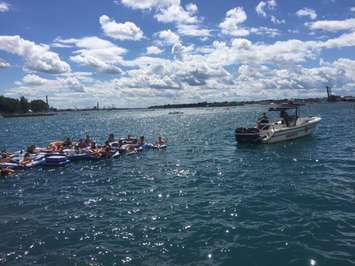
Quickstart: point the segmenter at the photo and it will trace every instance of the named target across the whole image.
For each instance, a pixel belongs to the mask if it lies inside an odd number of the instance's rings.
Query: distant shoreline
[[[157,105],[148,107],[148,109],[171,109],[192,108],[197,108],[220,107],[232,107],[248,105],[256,104],[269,105],[267,104],[287,102],[291,100],[289,99],[276,99],[278,100],[271,99],[267,99],[269,100],[247,101],[242,101],[238,102],[234,101],[230,102],[226,101],[227,102],[205,102],[195,103],[175,104]],[[307,98],[305,99],[292,99],[292,101],[303,103],[317,103],[326,102],[326,98]]]
[[[56,114],[54,113],[21,113],[23,114],[17,113],[2,113],[1,112],[0,117],[9,118],[26,117],[32,117],[49,116],[53,116]]]
[[[80,112],[103,111],[122,111],[143,110],[152,111],[162,109],[173,109],[196,108],[205,108],[228,107],[235,107],[249,105],[256,105],[254,104],[264,105],[277,104],[290,101],[290,99],[279,99],[275,100],[269,99],[267,100],[249,101],[245,101],[235,102],[237,101],[213,102],[187,103],[181,104],[172,104],[160,105],[138,108],[103,108],[99,109],[95,108],[69,109],[53,109],[49,112],[18,113],[0,113],[0,117],[8,118],[25,117],[30,117],[53,116],[59,114],[57,113],[74,112]],[[327,98],[309,98],[303,99],[292,99],[292,101],[305,104],[310,103],[328,103]],[[352,98],[348,100],[336,101],[337,102],[355,102]]]

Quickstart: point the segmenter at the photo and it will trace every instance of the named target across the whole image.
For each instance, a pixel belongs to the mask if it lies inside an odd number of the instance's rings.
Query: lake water
[[[46,265],[268,265],[355,265],[355,105],[345,103],[308,105],[304,108],[303,114],[321,115],[323,119],[314,135],[300,140],[271,145],[249,146],[236,146],[234,140],[234,128],[251,123],[265,106],[249,106],[226,108],[186,109],[182,115],[168,115],[169,110],[66,113],[51,117],[0,119],[0,147],[14,151],[33,143],[44,146],[51,141],[69,136],[77,139],[89,133],[98,142],[103,142],[111,131],[118,137],[130,134],[145,135],[151,142],[160,134],[168,139],[169,147],[164,151],[147,151],[136,156],[123,156],[116,159],[93,162],[77,162],[56,169],[36,168],[27,170],[0,182],[0,264],[19,265],[39,264]]]

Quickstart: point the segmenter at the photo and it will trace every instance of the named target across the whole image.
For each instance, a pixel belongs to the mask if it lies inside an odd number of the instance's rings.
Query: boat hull
[[[268,144],[286,141],[300,138],[308,136],[312,134],[321,120],[319,117],[313,117],[311,121],[303,125],[288,128],[284,128],[279,130],[275,130],[273,134],[269,137],[264,138],[261,143],[266,143]]]
[[[312,117],[308,118],[302,118],[298,121],[298,125],[287,127],[282,125],[276,124],[272,125],[266,130],[259,130],[255,128],[240,128],[236,129],[235,134],[236,141],[240,144],[246,144],[244,143],[253,144],[268,144],[286,141],[301,138],[312,134],[315,130],[321,119],[320,117]]]

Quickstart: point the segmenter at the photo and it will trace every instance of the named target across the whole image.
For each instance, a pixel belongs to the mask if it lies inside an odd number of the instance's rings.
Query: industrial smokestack
[[[331,94],[332,96],[331,89],[328,85],[327,88],[326,86],[328,98],[330,98]]]

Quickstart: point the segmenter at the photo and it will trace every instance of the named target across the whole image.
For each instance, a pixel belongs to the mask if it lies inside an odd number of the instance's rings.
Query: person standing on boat
[[[289,127],[289,117],[288,113],[284,110],[283,109],[280,113],[280,116],[284,121],[287,127]]]
[[[258,118],[257,123],[257,125],[258,129],[262,129],[263,128],[268,124],[269,124],[269,120],[265,112]]]

